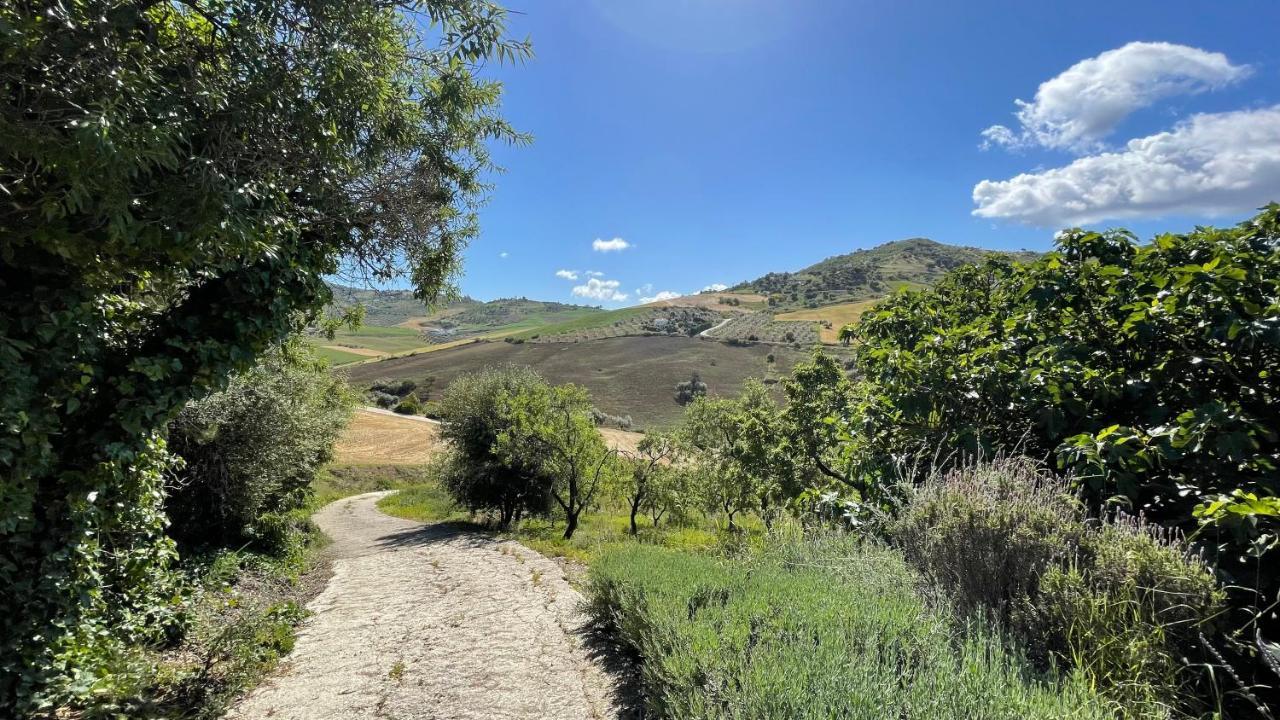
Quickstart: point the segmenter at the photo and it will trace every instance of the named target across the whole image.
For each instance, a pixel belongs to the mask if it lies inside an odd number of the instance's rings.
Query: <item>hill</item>
[[[678,420],[684,409],[674,399],[674,386],[698,371],[713,396],[735,395],[748,377],[775,379],[787,375],[796,362],[806,357],[806,352],[788,347],[763,345],[739,346],[695,338],[664,336],[632,336],[556,343],[527,343],[478,341],[447,349],[352,366],[343,370],[354,387],[363,390],[379,378],[409,379],[430,388],[432,400],[460,374],[506,363],[532,366],[551,383],[574,383],[587,387],[597,408],[612,415],[631,415],[638,428],[667,427]]]
[[[869,300],[883,297],[902,287],[912,288],[932,285],[950,270],[965,264],[981,262],[990,256],[1003,255],[1022,262],[1037,256],[1030,252],[1007,253],[972,247],[948,245],[922,237],[891,242],[872,248],[832,257],[795,272],[773,272],[731,288],[732,292],[767,295],[770,307],[784,310]]]

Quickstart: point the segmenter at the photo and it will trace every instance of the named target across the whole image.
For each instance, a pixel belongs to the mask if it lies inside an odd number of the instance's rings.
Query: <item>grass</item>
[[[629,516],[619,507],[607,507],[597,512],[584,513],[574,537],[568,541],[563,538],[564,518],[554,514],[546,518],[527,518],[515,529],[505,535],[546,556],[565,558],[588,566],[612,548],[639,543],[690,552],[703,552],[719,546],[724,534],[716,524],[710,521],[681,524],[664,523],[655,528],[642,515],[638,536],[629,535]],[[425,523],[440,522],[474,522],[473,518],[465,511],[456,507],[447,492],[436,483],[428,481],[402,490],[379,501],[378,506],[382,511],[394,516]],[[761,536],[763,527],[747,520],[747,541]]]
[[[313,344],[313,348],[316,354],[328,361],[332,365],[339,366],[366,360],[369,358],[365,355],[329,346],[317,345]]]
[[[536,337],[562,335],[566,335],[594,329],[609,327],[617,323],[651,314],[654,309],[641,306],[637,306],[608,311],[592,313],[573,319],[541,326],[512,335],[514,339],[522,339],[527,340]]]
[[[657,718],[883,718],[1086,719],[1110,717],[1103,703],[1077,678],[1062,681],[1036,675],[996,637],[976,626],[960,633],[952,619],[927,606],[915,592],[917,580],[895,551],[856,545],[846,540],[815,543],[800,540],[737,560],[637,544],[615,547],[598,558],[590,570],[588,592],[591,615],[641,658],[640,672],[646,715]]]
[[[765,358],[772,353],[776,360],[772,373],[785,374],[808,353],[788,347],[760,345],[740,347],[695,338],[650,336],[614,338],[573,343],[539,343],[471,342],[455,348],[369,363],[354,364],[345,369],[352,384],[361,389],[380,377],[421,381],[428,377],[435,377],[434,392],[444,391],[458,375],[505,363],[531,366],[553,384],[574,383],[587,387],[597,408],[612,415],[631,415],[637,428],[667,427],[678,421],[684,409],[674,399],[674,384],[686,380],[697,371],[713,396],[738,394],[746,378],[765,377],[771,373]]]
[[[844,325],[856,323],[866,311],[878,303],[881,299],[873,299],[825,306],[813,309],[805,309],[776,315],[775,319],[781,321],[814,321],[820,323],[830,323],[830,328],[822,324],[819,329],[820,341],[827,344],[838,343],[840,330]]]

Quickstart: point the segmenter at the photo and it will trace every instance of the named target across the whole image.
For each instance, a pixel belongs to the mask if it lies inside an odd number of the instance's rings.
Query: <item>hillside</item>
[[[1026,252],[1006,253],[972,247],[948,245],[923,238],[915,238],[891,242],[872,248],[832,257],[794,272],[773,272],[732,288],[733,292],[757,293],[768,296],[770,307],[786,310],[875,299],[885,296],[902,287],[920,287],[934,284],[948,271],[964,264],[976,263],[994,255],[1004,255],[1016,260],[1025,260],[1035,257],[1035,253]]]
[[[344,371],[354,387],[363,390],[379,378],[409,379],[430,388],[433,400],[461,373],[479,370],[487,366],[509,363],[534,367],[551,383],[576,383],[589,389],[596,407],[612,415],[631,415],[637,427],[648,428],[671,426],[684,410],[674,399],[674,386],[698,371],[714,396],[726,396],[738,393],[747,377],[776,379],[789,373],[793,365],[806,356],[806,352],[784,347],[756,344],[745,347],[687,337],[653,336],[633,336],[555,343],[473,342],[449,349],[352,366]]]

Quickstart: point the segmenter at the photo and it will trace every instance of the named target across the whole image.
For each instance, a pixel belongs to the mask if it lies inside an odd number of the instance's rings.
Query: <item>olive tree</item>
[[[740,511],[756,508],[766,516],[791,478],[786,456],[779,451],[781,445],[777,406],[763,384],[751,379],[737,398],[698,398],[688,405],[680,431],[681,441],[690,447],[694,463],[701,468],[702,494],[711,510],[724,514],[730,530],[736,529],[735,518]]]
[[[478,76],[485,61],[524,58],[529,46],[504,37],[504,11],[487,0],[191,0],[163,2],[14,0],[0,5],[0,328],[0,332],[0,596],[0,715],[20,715],[92,695],[110,681],[106,659],[120,643],[155,637],[157,617],[164,617],[172,547],[164,538],[163,479],[172,465],[163,436],[167,422],[190,400],[222,387],[268,348],[316,317],[331,297],[323,278],[342,270],[380,279],[405,276],[425,302],[447,294],[464,245],[477,231],[475,204],[482,199],[490,139],[521,139],[497,113],[501,87]]]
[[[444,476],[445,487],[457,503],[473,512],[492,513],[499,528],[507,528],[527,514],[542,514],[551,507],[549,478],[527,462],[510,462],[508,457],[500,452],[499,440],[516,422],[509,398],[522,396],[546,387],[539,374],[527,367],[509,365],[493,367],[461,376],[451,383],[441,399],[440,410],[442,437],[450,442],[453,452]]]
[[[500,403],[501,413],[510,419],[510,425],[499,435],[496,450],[507,466],[540,478],[550,489],[550,496],[564,512],[566,523],[564,539],[571,539],[578,526],[581,513],[592,504],[598,492],[613,481],[613,475],[620,471],[617,453],[607,447],[592,418],[590,396],[584,388],[574,385],[549,386],[542,382],[504,395]]]
[[[633,535],[638,533],[637,516],[642,509],[651,509],[655,526],[665,511],[664,492],[667,478],[670,474],[666,466],[675,460],[678,453],[678,444],[675,437],[662,433],[648,433],[638,444],[635,453],[624,453],[629,463],[628,471],[621,475],[624,495],[629,509],[629,532]]]

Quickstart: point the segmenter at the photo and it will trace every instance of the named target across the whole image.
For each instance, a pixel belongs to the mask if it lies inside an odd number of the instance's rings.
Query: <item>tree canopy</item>
[[[490,164],[486,141],[523,139],[496,113],[501,89],[477,74],[486,60],[521,60],[530,48],[504,36],[504,10],[485,0],[366,1],[356,0],[184,0],[168,3],[121,0],[18,1],[0,6],[0,386],[0,584],[9,589],[0,599],[0,708],[42,708],[90,692],[103,680],[115,641],[153,632],[171,548],[163,539],[162,478],[170,464],[162,429],[183,404],[221,386],[273,344],[316,317],[330,297],[323,278],[342,269],[378,278],[406,276],[424,301],[447,294],[464,245],[477,231],[475,212]]]

